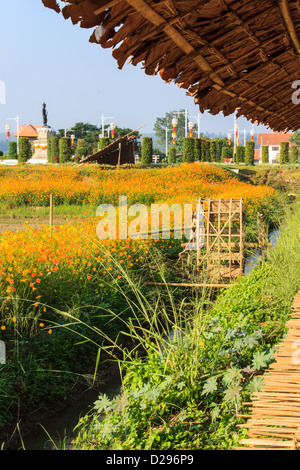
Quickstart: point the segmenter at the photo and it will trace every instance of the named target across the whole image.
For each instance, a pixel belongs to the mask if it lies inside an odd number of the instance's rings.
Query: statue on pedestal
[[[44,102],[43,105],[42,113],[43,119],[43,126],[38,129],[38,135],[37,140],[33,142],[32,147],[33,145],[34,152],[33,156],[29,161],[29,163],[39,163],[46,164],[48,161],[48,140],[54,136],[54,131],[48,125],[48,114],[46,110],[46,105]]]
[[[43,109],[42,113],[43,117],[43,125],[44,127],[48,127],[48,114],[46,110],[46,105],[47,104],[43,103]]]

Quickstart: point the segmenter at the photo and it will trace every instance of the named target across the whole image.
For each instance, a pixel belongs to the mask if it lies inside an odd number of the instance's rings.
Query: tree
[[[141,160],[142,164],[147,165],[151,164],[152,163],[153,147],[153,142],[151,137],[143,137],[142,141]]]
[[[289,142],[281,142],[280,147],[280,164],[283,165],[289,163]]]
[[[11,142],[9,142],[9,159],[16,159],[18,158],[17,149],[17,142],[13,141]]]
[[[245,155],[245,163],[250,166],[253,166],[254,164],[254,153],[255,145],[254,141],[248,141],[246,142]]]
[[[173,164],[176,163],[176,149],[175,147],[171,147],[168,152],[168,162],[169,164]]]
[[[99,149],[100,150],[108,146],[111,142],[111,140],[107,137],[103,137],[99,139],[98,147]]]
[[[184,110],[180,110],[180,112],[174,111],[169,112],[165,114],[165,116],[161,118],[159,116],[156,120],[153,129],[154,130],[158,145],[164,146],[166,142],[166,128],[169,129],[168,136],[168,145],[172,145],[172,136],[173,128],[172,121],[175,117],[178,119],[178,123],[176,127],[176,146],[179,142],[179,139],[185,137],[185,119]]]
[[[63,164],[71,160],[72,153],[71,142],[71,138],[69,137],[62,137],[59,141],[59,163]]]
[[[115,138],[122,137],[128,135],[130,133],[131,135],[135,135],[137,137],[139,136],[139,132],[137,131],[133,131],[132,129],[128,128],[121,128],[117,126],[116,125],[115,132]]]
[[[81,138],[82,139],[78,139],[77,142],[76,152],[77,156],[81,159],[83,156],[87,155],[87,150],[85,142],[85,140]]]
[[[265,164],[269,163],[269,146],[264,146],[260,147],[262,148],[262,163]]]
[[[26,163],[31,157],[31,145],[28,138],[22,137],[20,137],[19,142],[19,149],[18,162],[21,163]]]
[[[292,143],[295,143],[299,148],[300,146],[300,130],[296,131],[290,138],[290,142]]]
[[[291,147],[290,158],[290,163],[293,164],[297,163],[298,162],[299,150],[297,146],[293,146]]]

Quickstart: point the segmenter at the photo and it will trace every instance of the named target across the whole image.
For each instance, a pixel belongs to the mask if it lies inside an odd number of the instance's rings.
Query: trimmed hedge
[[[184,139],[183,152],[183,161],[189,163],[195,162],[194,161],[194,138],[189,137],[185,137]]]
[[[224,162],[225,160],[230,158],[230,154],[229,149],[228,147],[223,147],[221,153],[221,162]]]
[[[243,146],[237,146],[236,151],[236,163],[240,163],[245,162],[245,147]]]
[[[26,163],[31,157],[31,145],[28,138],[24,137],[20,137],[19,140],[19,149],[18,162],[21,163]]]
[[[69,137],[62,137],[59,141],[59,163],[65,163],[70,161],[71,159],[72,153],[71,138]]]
[[[216,162],[217,160],[217,153],[216,142],[215,140],[211,140],[210,143],[210,161],[212,162]]]
[[[52,143],[50,145],[51,147],[51,162],[53,163],[57,163],[59,160],[59,139],[57,136],[53,136],[47,141]]]
[[[168,162],[169,164],[173,164],[176,163],[176,149],[175,147],[171,147],[168,152]]]
[[[52,154],[51,150],[52,144],[51,138],[50,137],[47,141],[48,146],[47,149],[47,159],[48,163],[52,163],[53,159],[52,161]]]
[[[262,163],[269,163],[269,146],[262,146]]]
[[[280,164],[283,165],[289,163],[289,142],[281,142],[280,147]]]
[[[255,145],[253,141],[248,141],[246,142],[245,155],[245,163],[250,166],[253,166],[254,164],[254,153]]]
[[[11,159],[18,159],[17,146],[17,142],[13,141],[11,142],[9,142],[9,151],[8,158]]]
[[[299,154],[299,150],[297,146],[292,146],[290,150],[290,163],[293,164],[297,163],[298,161]]]
[[[194,141],[194,161],[202,161],[202,139],[195,138]]]
[[[151,137],[143,137],[142,143],[141,156],[141,160],[142,164],[147,165],[148,165],[152,164],[153,146],[153,142]]]

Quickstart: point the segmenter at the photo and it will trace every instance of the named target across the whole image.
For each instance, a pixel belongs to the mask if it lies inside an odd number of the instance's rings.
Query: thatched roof
[[[277,131],[296,130],[300,128],[300,106],[292,103],[292,83],[300,78],[300,0],[116,0],[67,0],[62,12],[66,19],[70,18],[74,24],[79,22],[82,28],[95,28],[90,41],[98,43],[104,48],[111,48],[120,69],[129,60],[134,66],[141,62],[147,75],[159,74],[167,82],[174,81],[193,97],[201,112],[208,111],[214,115],[222,111],[226,116],[238,109],[238,117],[243,115],[253,122],[257,121]],[[42,0],[45,6],[59,10],[55,0]]]
[[[96,163],[106,165],[118,166],[126,164],[135,164],[134,151],[138,150],[136,146],[136,135],[127,135],[119,138],[114,141],[104,148],[87,157],[83,158],[78,164]]]

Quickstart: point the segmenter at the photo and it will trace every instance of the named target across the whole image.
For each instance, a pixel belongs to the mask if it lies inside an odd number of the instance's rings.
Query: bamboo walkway
[[[264,384],[261,391],[251,395],[251,414],[246,424],[239,425],[240,427],[248,429],[249,438],[240,440],[239,445],[235,450],[300,450],[300,290],[294,300],[292,307],[293,312],[291,318],[287,323],[288,331],[285,339],[279,344],[278,349],[274,356],[276,360],[269,368],[268,372],[264,376]]]

